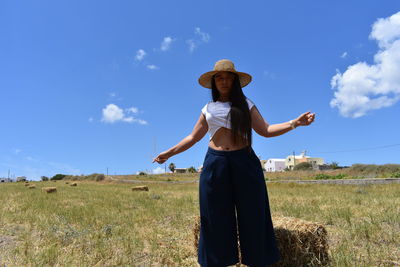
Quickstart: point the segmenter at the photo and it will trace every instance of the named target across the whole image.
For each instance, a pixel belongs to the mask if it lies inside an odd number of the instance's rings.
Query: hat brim
[[[212,76],[221,71],[210,71],[201,75],[198,81],[200,85],[206,88],[212,89],[211,81],[212,77]],[[251,81],[252,80],[252,76],[247,73],[234,71],[228,71],[236,74],[239,76],[240,84],[242,88],[248,85]]]

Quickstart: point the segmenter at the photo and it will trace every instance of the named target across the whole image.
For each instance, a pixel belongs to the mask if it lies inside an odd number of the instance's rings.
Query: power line
[[[317,151],[312,153],[336,153],[349,152],[360,151],[371,150],[385,148],[390,147],[399,146],[400,144],[392,144],[390,145],[380,146],[376,147],[364,148],[348,150],[333,151],[329,151],[319,152]]]

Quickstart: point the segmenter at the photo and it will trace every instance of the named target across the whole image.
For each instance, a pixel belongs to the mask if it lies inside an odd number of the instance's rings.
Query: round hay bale
[[[23,184],[26,186],[27,186],[31,185],[28,183]]]
[[[273,217],[272,219],[279,250],[282,256],[280,261],[270,266],[278,267],[279,266],[319,266],[329,264],[330,260],[328,252],[327,231],[323,224],[316,222],[312,222],[290,217]],[[193,232],[194,236],[194,246],[197,254],[198,252],[198,245],[200,233],[200,216],[195,217]],[[241,263],[241,257],[239,237],[238,235],[239,267]]]
[[[70,186],[77,186],[77,183],[75,182],[73,183],[71,183]]]
[[[37,187],[34,185],[29,185],[28,187],[29,189],[33,189]]]
[[[69,184],[69,182],[65,182],[65,184]]]
[[[148,186],[136,186],[131,188],[133,192],[134,191],[149,191]]]
[[[42,191],[49,193],[57,192],[57,191],[56,187],[44,187],[43,186]]]

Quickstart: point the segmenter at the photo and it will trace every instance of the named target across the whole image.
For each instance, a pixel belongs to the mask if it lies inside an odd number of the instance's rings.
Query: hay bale
[[[30,182],[26,181],[25,180],[25,184],[28,184]]]
[[[48,193],[50,193],[57,192],[57,191],[56,187],[44,187],[43,186],[42,191],[44,191]]]
[[[285,265],[315,265],[319,266],[328,264],[330,260],[328,252],[329,249],[327,231],[323,224],[318,222],[313,222],[291,217],[274,217],[273,220],[275,233],[279,243],[279,247],[283,260],[278,264]]]
[[[71,183],[70,186],[77,186],[77,183],[75,182],[73,183]]]
[[[25,183],[24,186],[29,186],[30,184],[29,183]]]
[[[290,217],[273,217],[272,219],[279,250],[282,257],[279,262],[269,266],[316,266],[327,265],[330,261],[328,252],[327,231],[323,224],[316,222],[312,222]],[[198,246],[200,231],[200,216],[196,216],[193,230],[194,238],[194,243],[196,254],[198,251]],[[238,241],[239,259],[239,267],[241,262],[240,244]]]
[[[131,188],[133,192],[134,191],[149,191],[148,186],[136,186]]]
[[[65,184],[69,184],[69,182],[65,182]]]
[[[29,185],[28,187],[29,189],[33,189],[37,187],[34,185]]]

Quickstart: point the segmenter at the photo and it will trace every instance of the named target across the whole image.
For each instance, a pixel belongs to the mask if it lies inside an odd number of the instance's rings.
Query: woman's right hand
[[[159,163],[160,164],[164,163],[167,159],[171,157],[170,153],[167,152],[167,151],[163,151],[165,152],[161,152],[156,158],[153,158],[153,162],[152,163],[156,162],[155,161]]]

